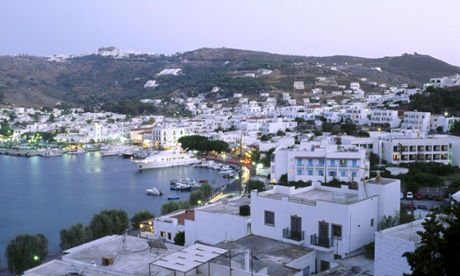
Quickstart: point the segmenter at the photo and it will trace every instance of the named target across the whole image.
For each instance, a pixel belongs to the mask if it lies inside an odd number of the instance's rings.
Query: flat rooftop
[[[224,199],[216,203],[204,206],[197,209],[195,210],[197,211],[201,211],[220,214],[225,214],[239,216],[240,210],[240,206],[250,205],[250,199],[246,197],[240,197],[240,198],[228,200]]]
[[[345,204],[353,203],[358,201],[358,194],[347,193],[343,190],[339,189],[336,191],[331,191],[318,188],[314,189],[297,193],[290,195],[286,193],[278,192],[274,192],[274,190],[270,190],[265,192],[258,193],[259,196],[274,197],[290,197],[290,201],[297,201],[300,203],[307,203],[315,204],[315,202],[319,200],[323,201],[327,201],[336,203]]]
[[[210,263],[216,263],[225,266],[229,266],[230,258],[231,257],[232,263],[232,267],[237,267],[244,270],[245,264],[245,255],[249,251],[251,255],[250,262],[254,272],[260,271],[262,269],[267,268],[267,275],[293,275],[299,273],[299,270],[286,266],[288,263],[314,251],[315,250],[300,246],[294,245],[263,237],[254,235],[250,235],[238,240],[219,243],[213,246],[227,250],[231,254],[226,254],[215,259]]]
[[[149,275],[149,264],[160,258],[164,258],[169,255],[183,249],[183,247],[168,243],[162,243],[161,249],[156,247],[151,248],[147,239],[135,237],[127,235],[111,235],[82,245],[65,251],[62,260],[66,262],[73,263],[86,264],[90,266],[114,272],[114,274],[105,274],[109,275]],[[113,264],[106,266],[102,264],[102,258],[113,259]],[[160,267],[154,266],[150,266],[150,270],[159,273],[162,271]]]
[[[425,220],[426,219],[422,219],[420,220],[419,220],[408,223],[401,225],[388,229],[381,231],[381,233],[390,236],[418,243],[420,242],[420,237],[417,233],[417,231],[420,231],[425,232],[424,228],[422,224]]]

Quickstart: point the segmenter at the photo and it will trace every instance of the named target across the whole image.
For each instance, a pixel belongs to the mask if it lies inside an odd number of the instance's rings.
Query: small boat
[[[42,154],[43,157],[48,157],[61,156],[62,154],[62,152],[57,149],[51,149],[44,151]]]
[[[178,200],[179,198],[179,196],[173,195],[172,196],[168,196],[168,198],[166,199],[171,200]]]
[[[147,196],[148,195],[160,196],[164,194],[163,193],[155,187],[154,187],[150,189],[146,189]]]
[[[190,178],[186,177],[181,177],[183,178],[176,179],[172,179],[170,182],[171,189],[176,190],[191,190],[197,188],[198,188],[202,185],[198,184],[195,179]]]

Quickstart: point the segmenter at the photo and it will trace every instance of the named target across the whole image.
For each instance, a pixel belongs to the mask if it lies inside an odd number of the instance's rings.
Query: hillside
[[[4,104],[13,104],[19,106],[36,106],[53,105],[60,102],[76,105],[95,106],[124,99],[139,100],[145,98],[161,98],[173,95],[197,95],[198,93],[209,92],[215,87],[219,87],[222,91],[210,97],[229,97],[237,91],[246,95],[257,95],[261,92],[278,91],[292,91],[293,81],[305,81],[306,90],[314,87],[316,77],[324,76],[334,78],[338,84],[348,85],[352,81],[356,81],[360,78],[366,78],[370,81],[395,85],[404,83],[419,87],[433,77],[447,76],[460,72],[460,68],[451,65],[426,55],[406,55],[373,59],[348,56],[312,57],[274,54],[262,52],[223,48],[214,49],[204,48],[171,56],[139,54],[131,54],[121,57],[108,54],[100,51],[96,54],[53,60],[44,57],[24,56],[0,56],[0,101]],[[182,69],[178,75],[158,74],[164,69]],[[150,80],[154,80],[158,86],[154,88],[144,88],[144,84]],[[261,69],[271,70],[271,74],[261,74]],[[363,86],[369,92],[376,88]],[[380,67],[381,71],[371,70],[372,67]]]

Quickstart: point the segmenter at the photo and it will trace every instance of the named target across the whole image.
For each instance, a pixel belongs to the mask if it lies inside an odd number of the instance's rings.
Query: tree
[[[131,219],[131,226],[136,230],[140,228],[140,223],[143,221],[154,218],[155,216],[153,213],[148,210],[143,210],[145,211],[140,211],[133,215],[133,216]]]
[[[77,223],[79,224],[72,225],[70,228],[66,229],[62,229],[60,232],[60,245],[59,245],[62,250],[67,250],[67,249],[75,247],[88,242],[91,241],[91,237],[89,229],[84,227],[81,223]]]
[[[163,204],[161,209],[161,213],[162,215],[166,214],[182,209],[187,209],[191,207],[189,201],[170,201],[170,202]]]
[[[32,268],[41,264],[44,259],[48,256],[48,240],[44,234],[30,235],[32,234],[23,234],[16,236],[15,240],[11,240],[5,251],[5,255],[7,259],[8,269],[11,273],[20,274],[26,270]]]
[[[246,184],[246,188],[247,192],[251,192],[252,190],[263,191],[265,188],[265,183],[261,181],[257,180],[249,180]]]
[[[211,197],[212,195],[213,187],[208,183],[202,183],[200,188],[199,189],[202,193],[205,199],[207,199]]]
[[[449,129],[449,133],[456,136],[460,136],[460,121],[457,120],[455,121],[454,122]]]
[[[442,215],[430,215],[422,224],[425,230],[416,232],[420,235],[422,245],[418,247],[412,252],[407,252],[403,254],[411,268],[411,275],[458,275],[458,262],[460,259],[460,252],[457,245],[460,244],[460,204],[454,200],[450,207],[445,207]]]
[[[178,232],[177,232],[174,238],[174,244],[177,245],[183,246],[185,243],[185,233],[184,231],[180,231]]]
[[[127,213],[123,210],[117,210],[104,210],[99,213],[94,215],[90,222],[89,227],[91,232],[91,236],[93,240],[106,236],[116,234],[122,234],[128,228],[129,224],[129,219]]]
[[[204,202],[205,198],[200,190],[195,190],[190,194],[189,201],[192,206],[196,206],[199,205]]]

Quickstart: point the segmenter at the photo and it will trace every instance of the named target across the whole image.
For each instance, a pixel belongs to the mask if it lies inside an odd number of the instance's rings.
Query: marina
[[[131,218],[138,211],[149,210],[157,216],[161,216],[161,206],[171,200],[188,200],[191,193],[170,189],[170,180],[182,176],[202,180],[206,179],[211,186],[216,189],[228,183],[216,170],[196,168],[192,166],[183,166],[144,170],[138,170],[128,159],[117,156],[102,157],[99,152],[87,152],[79,154],[65,154],[52,158],[45,158],[37,156],[27,158],[8,155],[0,155],[0,175],[2,175],[0,201],[4,210],[0,215],[0,252],[4,252],[7,244],[19,234],[29,233],[33,234],[42,233],[48,238],[50,255],[60,251],[59,246],[60,239],[59,231],[78,223],[88,225],[93,215],[107,209],[121,209],[126,211]],[[154,187],[163,192],[164,196],[156,196],[148,195],[146,191]],[[5,267],[4,258],[1,265]]]

